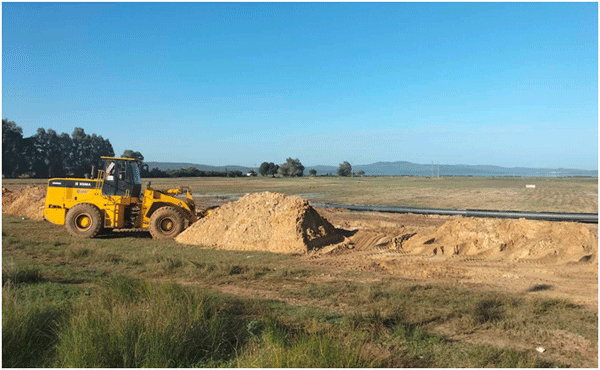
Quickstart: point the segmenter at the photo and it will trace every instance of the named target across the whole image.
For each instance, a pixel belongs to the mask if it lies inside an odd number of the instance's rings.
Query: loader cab
[[[133,159],[125,158],[102,157],[104,164],[104,182],[102,188],[102,195],[113,196],[124,196],[128,195],[131,197],[139,198],[141,192],[142,184],[140,176],[140,169],[138,161]]]

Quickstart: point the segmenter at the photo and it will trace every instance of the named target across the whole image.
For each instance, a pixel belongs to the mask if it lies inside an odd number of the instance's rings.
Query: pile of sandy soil
[[[45,187],[30,186],[10,191],[6,188],[2,188],[2,213],[17,215],[27,217],[34,220],[43,220],[43,209],[45,205],[46,189]]]
[[[462,217],[447,222],[433,232],[418,234],[403,242],[401,248],[411,254],[421,254],[451,257],[452,256],[470,256],[492,260],[536,260],[540,262],[554,263],[575,262],[591,262],[597,260],[598,246],[598,239],[588,228],[579,223],[539,221],[520,219],[463,218]]]
[[[210,215],[197,221],[174,239],[179,243],[203,246],[220,249],[267,251],[279,253],[303,254],[326,245],[340,242],[344,239],[327,220],[321,217],[308,201],[297,196],[288,196],[278,193],[265,192],[246,195],[237,201],[226,204],[212,211]]]

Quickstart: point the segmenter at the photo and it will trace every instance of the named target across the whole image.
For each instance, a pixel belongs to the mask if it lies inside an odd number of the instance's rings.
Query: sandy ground
[[[455,216],[435,216],[404,214],[390,214],[371,212],[355,212],[339,210],[318,209],[319,213],[337,227],[353,230],[355,235],[371,233],[371,241],[362,243],[358,239],[353,249],[336,247],[325,248],[319,253],[302,257],[310,263],[327,266],[333,270],[349,270],[380,271],[412,281],[443,282],[459,283],[474,289],[496,290],[527,295],[566,299],[594,310],[598,310],[598,273],[597,250],[598,224],[575,224],[574,226],[586,228],[595,238],[595,247],[594,256],[588,259],[578,260],[518,259],[490,260],[488,256],[458,255],[449,256],[443,255],[439,251],[435,254],[431,253],[411,254],[396,248],[386,238],[394,228],[398,231],[403,229],[405,234],[424,232],[431,233],[448,222],[460,218]]]
[[[448,216],[359,212],[337,209],[317,209],[318,213],[337,228],[345,237],[345,241],[299,257],[304,264],[322,266],[331,272],[331,276],[353,271],[371,272],[375,278],[382,275],[394,276],[404,280],[423,283],[445,283],[460,284],[472,289],[501,291],[520,294],[524,296],[564,299],[596,311],[598,306],[598,224],[590,224],[520,220],[478,219],[464,219],[459,216]],[[225,203],[225,199],[205,198],[197,203],[200,209]],[[453,238],[459,240],[453,246]]]

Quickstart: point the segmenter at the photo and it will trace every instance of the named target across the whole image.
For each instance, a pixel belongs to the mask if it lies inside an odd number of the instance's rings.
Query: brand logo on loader
[[[91,183],[85,182],[75,182],[75,186],[89,186],[87,187],[91,186]]]

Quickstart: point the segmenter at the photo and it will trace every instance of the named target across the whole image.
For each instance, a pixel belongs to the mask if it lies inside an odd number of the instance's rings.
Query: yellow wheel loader
[[[47,196],[43,213],[44,219],[55,224],[64,225],[71,234],[78,237],[91,238],[114,229],[148,229],[153,237],[159,239],[173,238],[198,219],[191,191],[188,185],[163,191],[152,189],[149,182],[143,193],[140,175],[140,162],[134,159],[110,157],[102,157],[104,168],[99,170],[95,179],[93,171],[90,179],[65,178],[55,178],[48,180]],[[183,199],[175,196],[182,194],[185,189],[188,194]]]

